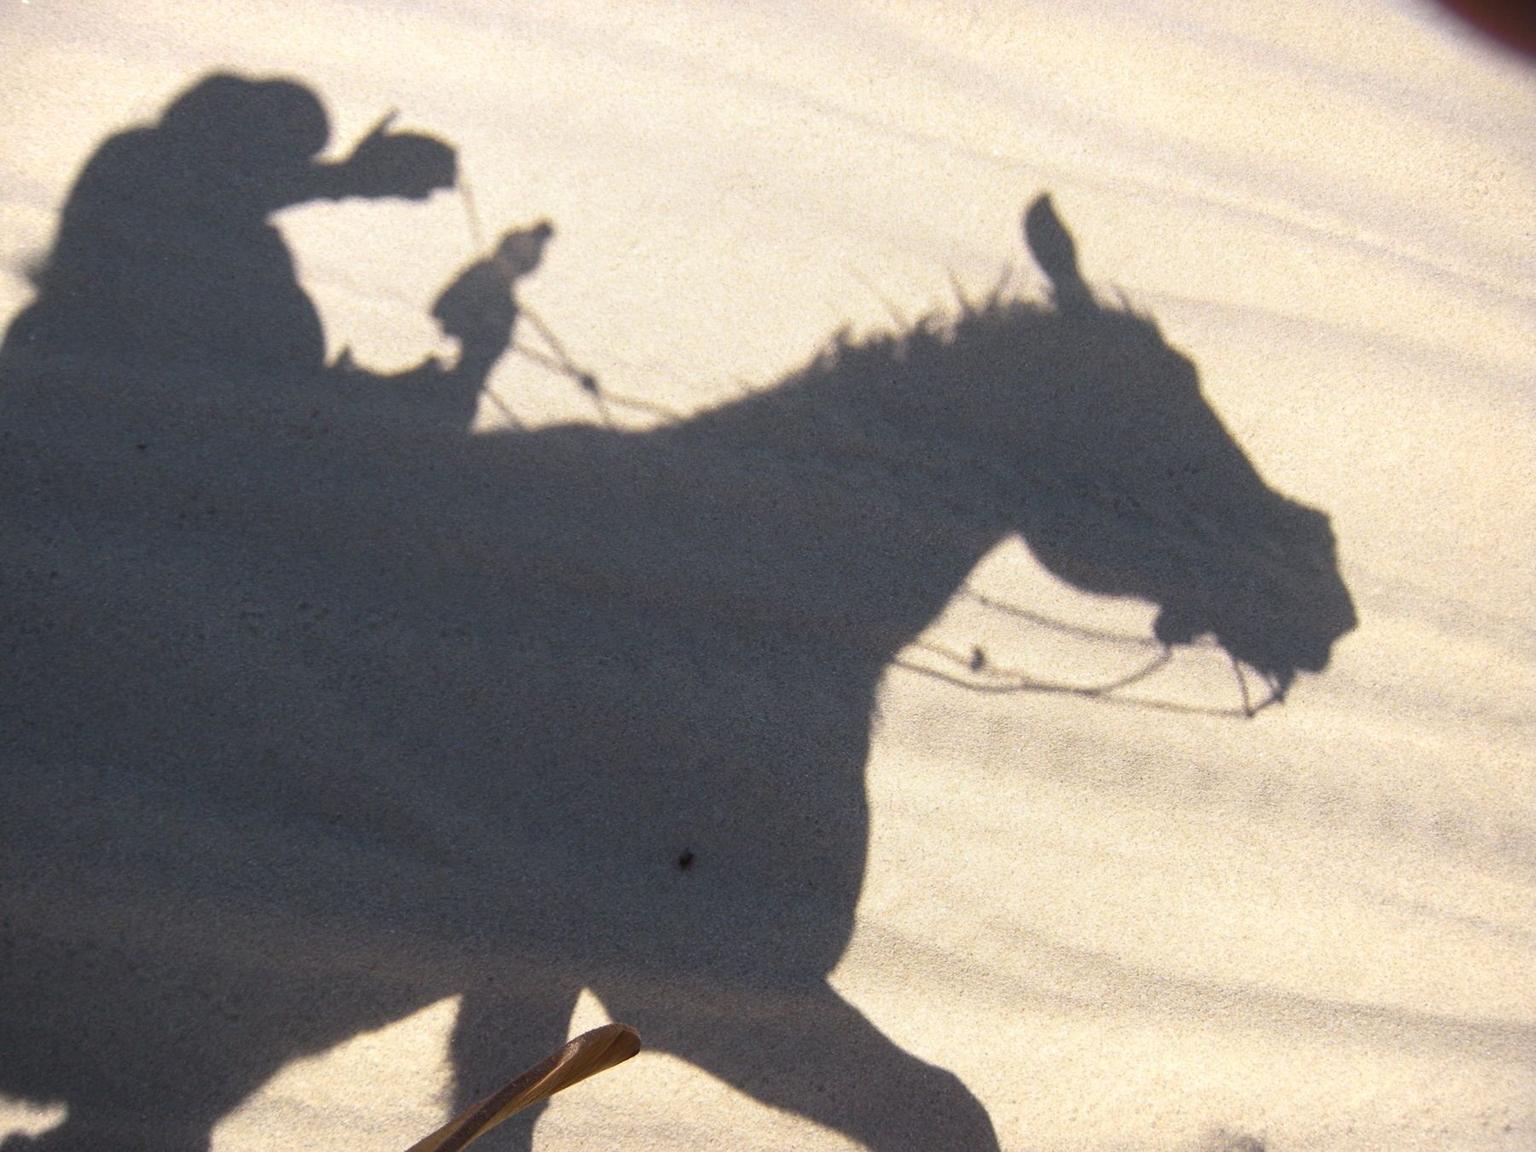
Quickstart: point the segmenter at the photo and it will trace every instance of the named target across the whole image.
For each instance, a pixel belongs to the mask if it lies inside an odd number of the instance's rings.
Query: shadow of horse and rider
[[[452,282],[435,308],[459,355],[389,377],[324,361],[322,330],[271,213],[315,198],[424,197],[454,181],[452,148],[382,124],[345,160],[317,161],[330,131],[320,101],[301,84],[216,75],[191,87],[152,125],[109,138],[77,179],[32,304],[13,321],[0,356],[0,664],[7,801],[0,816],[0,1092],[68,1105],[64,1124],[5,1148],[205,1150],[214,1125],[285,1064],[453,994],[463,997],[451,1048],[460,1096],[472,1098],[561,1041],[583,988],[646,1038],[767,1104],[806,1116],[874,1149],[996,1148],[987,1111],[955,1076],[902,1050],[826,982],[852,934],[870,834],[864,774],[879,680],[1000,540],[1020,535],[1045,568],[1076,588],[1156,604],[1156,641],[1173,646],[1208,637],[1283,693],[1356,624],[1326,516],[1270,490],[1201,395],[1195,367],[1144,315],[1104,304],[1081,277],[1073,239],[1043,196],[1025,213],[1025,241],[1053,284],[1047,303],[1000,297],[886,335],[834,337],[809,364],[747,398],[641,432],[583,424],[470,434],[474,405],[518,322],[514,282],[537,266],[550,229],[525,229]],[[533,1117],[518,1117],[492,1146],[529,1148]]]

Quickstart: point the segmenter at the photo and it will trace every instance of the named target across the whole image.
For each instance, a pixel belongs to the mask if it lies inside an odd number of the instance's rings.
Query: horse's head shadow
[[[965,301],[957,318],[925,320],[898,333],[854,341],[843,334],[801,374],[799,383],[838,378],[866,434],[903,442],[909,456],[994,534],[1018,533],[1049,572],[1084,592],[1141,599],[1158,606],[1154,635],[1165,646],[1211,637],[1234,659],[1255,669],[1281,699],[1299,671],[1318,672],[1329,663],[1333,643],[1357,625],[1352,599],[1338,571],[1335,541],[1327,516],[1269,488],[1203,396],[1195,364],[1166,341],[1154,320],[1125,306],[1106,305],[1079,273],[1074,243],[1045,195],[1024,214],[1025,242],[1052,283],[1050,307],[994,293],[979,303]]]

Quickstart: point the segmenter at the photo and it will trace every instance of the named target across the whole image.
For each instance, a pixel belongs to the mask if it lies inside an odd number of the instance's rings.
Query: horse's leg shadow
[[[874,1152],[914,1152],[918,1150],[997,1151],[997,1138],[985,1109],[954,1074],[913,1057],[887,1037],[819,977],[804,984],[734,992],[711,988],[705,995],[659,997],[632,990],[628,995],[606,988],[596,990],[615,1017],[637,1027],[647,1050],[666,1051],[686,1060],[770,1106],[793,1112],[850,1137]]]
[[[453,1037],[452,1050],[456,1079],[454,1114],[489,1095],[514,1076],[550,1054],[564,1042],[581,987],[540,987],[531,979],[522,984],[472,990],[463,995]],[[534,1126],[547,1104],[538,1104],[514,1115],[484,1139],[488,1148],[501,1152],[528,1152],[532,1147]]]

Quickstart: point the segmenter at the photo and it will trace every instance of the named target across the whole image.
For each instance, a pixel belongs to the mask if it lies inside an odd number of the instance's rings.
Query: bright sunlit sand
[[[670,3],[182,4],[29,2],[0,19],[8,82],[0,96],[0,317],[22,310],[74,179],[109,134],[154,121],[187,85],[212,70],[292,77],[320,95],[332,120],[328,154],[340,158],[386,113],[457,148],[462,186],[421,201],[306,203],[275,217],[323,323],[326,349],[383,375],[453,351],[428,312],[444,285],[506,229],[552,219],[555,237],[517,295],[602,392],[517,354],[499,360],[473,420],[480,437],[577,423],[640,432],[774,386],[846,328],[853,340],[1005,291],[1043,303],[1051,286],[1020,240],[1020,213],[1048,192],[1102,301],[1146,315],[1197,370],[1204,399],[1270,489],[1328,515],[1358,624],[1270,707],[1271,685],[1208,638],[1159,657],[1157,604],[1073,587],[1015,536],[995,546],[880,678],[865,779],[871,833],[851,944],[831,961],[830,985],[902,1051],[957,1078],[986,1111],[1003,1149],[1235,1152],[1502,1150],[1536,1147],[1536,640],[1530,604],[1536,589],[1536,66],[1487,45],[1426,3]],[[251,1095],[217,1111],[213,1152],[405,1148],[449,1114],[460,991],[432,982],[455,937],[387,938],[366,979],[432,990],[396,1019],[384,1003],[339,1046],[293,1052]],[[646,1052],[556,1100],[535,1134],[538,1149],[854,1149],[851,1138],[667,1052]],[[100,909],[106,950],[175,920],[178,859],[120,900],[109,836],[81,830],[80,931]],[[71,1102],[6,1080],[13,1051],[67,1050],[73,1037],[11,1029],[0,1016],[0,1136],[64,1132]],[[379,875],[441,867],[430,829],[457,826],[445,802],[413,824],[382,788],[356,805],[411,854],[336,858]],[[334,926],[317,920],[312,938],[252,952],[241,979],[324,986]],[[211,792],[207,811],[180,806],[144,826],[208,850],[246,818]],[[174,926],[132,987],[174,1004]],[[669,881],[710,883],[708,850],[678,834]],[[369,620],[369,653],[416,660],[422,638]],[[622,1014],[577,983],[576,1032]],[[326,691],[340,671],[308,653],[293,694]],[[651,653],[659,677],[694,686],[681,644]],[[601,607],[622,576],[560,569]],[[740,1061],[743,1084],[775,1084],[774,1055]],[[707,973],[664,995],[713,1007]],[[207,913],[225,925],[256,897],[240,891]],[[791,1004],[753,1003],[759,1040]],[[101,821],[140,819],[131,800],[103,800]],[[102,562],[135,554],[116,536],[89,552]],[[811,606],[768,594],[789,628]],[[573,878],[564,906],[580,926],[585,888]],[[205,561],[189,551],[178,570],[197,589]],[[491,711],[508,685],[490,681],[474,706]],[[33,892],[26,861],[0,887]],[[358,740],[393,739],[388,714]],[[230,937],[262,943],[261,920]]]

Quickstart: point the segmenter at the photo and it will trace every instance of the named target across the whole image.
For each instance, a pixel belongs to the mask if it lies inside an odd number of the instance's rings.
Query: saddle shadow
[[[1300,671],[1320,671],[1354,618],[1325,517],[1270,490],[1201,396],[1194,366],[1145,317],[1100,303],[1081,277],[1070,237],[1043,197],[1026,214],[1025,238],[1055,285],[1050,304],[998,297],[893,334],[836,338],[803,369],[743,400],[644,433],[576,425],[471,436],[462,414],[498,335],[460,324],[461,362],[391,379],[322,364],[319,323],[269,213],[318,189],[421,196],[451,180],[451,148],[419,137],[341,175],[312,159],[327,135],[318,101],[302,86],[214,76],[174,103],[159,126],[109,139],[79,179],[35,303],[13,323],[0,358],[0,674],[7,686],[0,726],[9,801],[0,814],[0,1091],[69,1106],[62,1126],[5,1149],[205,1151],[213,1126],[285,1064],[453,994],[463,997],[452,1049],[460,1098],[475,1098],[561,1042],[584,987],[646,1038],[766,1103],[814,1119],[873,1149],[998,1147],[986,1109],[954,1075],[904,1052],[826,982],[849,942],[866,867],[869,720],[881,675],[999,541],[1018,533],[1051,571],[1078,587],[1158,604],[1157,636],[1169,645],[1208,635],[1284,689]],[[536,1116],[519,1116],[484,1146],[528,1149]],[[481,276],[454,295],[453,315],[483,291],[496,316],[502,288]],[[447,380],[458,398],[440,408],[426,387]]]

